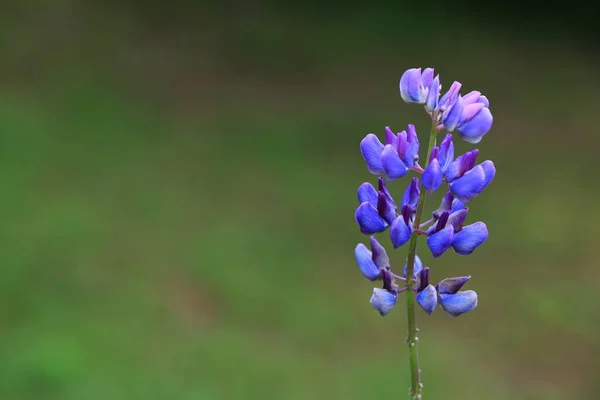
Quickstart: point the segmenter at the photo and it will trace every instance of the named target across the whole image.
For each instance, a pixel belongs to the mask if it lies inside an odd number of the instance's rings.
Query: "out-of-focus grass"
[[[402,396],[409,384],[404,339],[405,316],[402,305],[383,320],[367,304],[372,284],[360,279],[351,250],[363,238],[354,226],[355,189],[362,181],[375,179],[366,172],[357,149],[358,140],[368,131],[382,132],[387,123],[399,131],[408,121],[426,129],[422,112],[401,103],[394,88],[400,70],[427,59],[446,66],[443,73],[482,88],[491,99],[497,125],[480,146],[482,159],[493,158],[499,171],[493,185],[473,203],[469,221],[486,220],[491,240],[468,259],[450,253],[435,261],[423,250],[422,258],[433,267],[434,279],[472,273],[470,286],[481,294],[478,310],[455,320],[438,311],[429,319],[420,313],[423,373],[427,399],[596,399],[598,387],[592,387],[597,369],[599,309],[594,290],[598,277],[595,238],[599,220],[592,147],[599,142],[593,130],[593,79],[583,88],[571,80],[547,82],[568,72],[590,77],[591,68],[560,63],[538,70],[544,59],[529,59],[521,68],[542,72],[532,75],[500,62],[508,56],[523,62],[523,51],[501,42],[494,50],[474,40],[466,45],[481,61],[475,69],[473,55],[456,65],[415,50],[389,56],[389,65],[372,71],[359,59],[354,67],[332,57],[309,75],[328,78],[307,84],[295,70],[294,81],[269,80],[260,72],[221,77],[221,86],[204,88],[215,95],[200,114],[163,107],[155,98],[141,99],[96,77],[97,70],[59,70],[59,80],[23,90],[9,89],[0,94],[0,164],[3,273],[0,288],[0,396],[9,399],[357,399]],[[403,263],[403,248],[391,254],[396,268]],[[320,49],[323,53],[340,40],[337,32]],[[402,193],[405,181],[390,185],[393,195]],[[564,102],[576,94],[580,102]],[[470,148],[457,143],[458,152]]]

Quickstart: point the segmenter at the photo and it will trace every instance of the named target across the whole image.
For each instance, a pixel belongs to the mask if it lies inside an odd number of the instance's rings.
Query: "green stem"
[[[409,242],[409,248],[406,273],[408,290],[406,292],[407,303],[408,335],[407,340],[409,351],[409,356],[411,375],[411,386],[409,391],[411,399],[418,400],[422,399],[422,385],[420,375],[420,371],[417,342],[418,342],[416,321],[415,314],[416,293],[413,289],[415,284],[413,277],[417,245],[417,240],[420,234],[416,231],[420,225],[426,197],[426,191],[420,183],[420,194],[416,213],[414,221],[414,229]],[[432,118],[432,125],[430,134],[427,154],[424,168],[427,167],[431,153],[436,141],[438,131],[436,125],[437,115],[434,111]]]

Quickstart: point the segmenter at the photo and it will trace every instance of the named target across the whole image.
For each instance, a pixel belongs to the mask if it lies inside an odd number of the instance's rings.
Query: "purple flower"
[[[443,197],[440,206],[432,213],[433,217],[437,220],[444,211],[448,211],[452,214],[454,212],[465,208],[465,203],[456,198],[449,190]]]
[[[381,154],[383,150],[384,146],[380,141],[374,133],[370,133],[361,141],[360,146],[361,152],[364,159],[366,161],[368,170],[373,174],[383,174],[383,168],[381,160]]]
[[[448,167],[445,174],[451,192],[459,199],[464,202],[468,202],[481,193],[495,176],[495,167],[492,161],[487,160],[480,164],[475,166],[476,159],[479,151],[475,149],[460,156],[453,162]]]
[[[374,288],[372,296],[369,303],[379,312],[381,316],[385,316],[395,306],[397,295],[407,289],[406,288],[400,289],[395,282],[396,278],[403,280],[406,280],[393,274],[389,269],[384,267],[380,269],[380,276],[383,282],[383,288]]]
[[[397,295],[384,289],[374,288],[372,296],[370,300],[370,304],[379,312],[381,316],[384,316],[390,312],[396,303]]]
[[[486,97],[481,95],[479,91],[473,91],[463,97],[463,108],[457,128],[456,128],[463,140],[474,144],[480,142],[484,135],[490,130],[493,123],[493,118],[489,108],[489,102]]]
[[[416,286],[417,296],[417,301],[426,313],[431,314],[435,309],[438,301],[447,314],[455,317],[472,310],[477,306],[477,295],[473,290],[465,291],[459,291],[471,277],[467,276],[447,278],[439,282],[435,287],[429,283],[429,268],[425,267],[420,271]]]
[[[482,222],[476,222],[476,223],[463,227],[455,233],[451,244],[456,253],[464,256],[470,254],[478,247],[486,241],[488,237],[488,232],[486,224]]]
[[[451,224],[447,224],[450,215],[448,211],[444,211],[440,216],[436,223],[427,231],[427,244],[435,258],[439,257],[451,246],[454,235],[454,228]]]
[[[369,182],[362,183],[357,192],[358,198],[360,204],[355,212],[355,219],[360,228],[361,232],[365,234],[372,234],[382,232],[393,222],[397,214],[397,207],[386,186],[384,180],[380,177],[378,181],[379,186],[377,191]]]
[[[366,162],[369,171],[374,174],[379,175],[385,174],[389,181],[403,177],[415,164],[418,159],[419,145],[419,140],[414,125],[408,125],[407,130],[401,132],[396,135],[389,127],[386,126],[385,145],[372,133],[367,135],[361,142],[360,147],[362,155]]]
[[[427,244],[434,258],[440,258],[450,247],[461,256],[469,255],[488,239],[487,225],[481,221],[466,225],[468,212],[467,203],[479,195],[494,178],[496,170],[493,162],[489,160],[476,164],[479,150],[475,149],[456,157],[452,133],[456,130],[462,139],[471,143],[478,143],[491,128],[493,121],[488,99],[476,90],[461,96],[462,83],[455,81],[442,96],[442,86],[439,75],[435,75],[433,68],[413,68],[405,71],[399,82],[400,95],[405,102],[422,104],[432,120],[434,132],[444,130],[448,132],[439,144],[434,141],[423,169],[419,164],[419,140],[414,125],[408,125],[407,129],[396,133],[386,126],[384,143],[373,132],[366,135],[360,143],[360,151],[369,171],[379,176],[377,186],[366,182],[359,186],[357,193],[359,204],[355,211],[355,219],[362,233],[369,235],[383,232],[389,228],[389,236],[395,250],[420,235],[425,235]],[[375,236],[370,236],[369,244],[357,243],[354,252],[356,263],[363,276],[370,281],[382,281],[382,287],[373,288],[370,304],[383,316],[388,314],[396,304],[398,294],[412,289],[416,295],[416,301],[427,314],[431,314],[439,304],[447,314],[455,317],[474,309],[478,303],[477,293],[471,290],[461,291],[471,276],[447,278],[434,285],[430,283],[430,270],[414,252],[415,248],[411,247],[409,257],[415,256],[412,276],[407,277],[407,264],[401,277],[392,273],[387,252]],[[430,196],[444,184],[449,185],[438,208],[431,213],[433,217],[419,226],[414,223],[421,220],[423,210],[418,208],[422,193],[420,183]],[[395,202],[385,184],[406,176],[411,170],[422,174],[421,178],[413,178],[405,189],[400,204]],[[396,282],[403,281],[401,288]]]
[[[402,246],[409,240],[413,230],[413,226],[414,218],[417,208],[420,191],[418,178],[413,178],[404,193],[400,209],[400,215],[395,218],[391,225],[390,232],[390,238],[395,248]]]
[[[426,99],[425,107],[426,111],[430,113],[438,109],[439,105],[439,99],[441,86],[440,83],[439,75],[434,78],[431,86],[428,91]]]
[[[465,221],[468,213],[468,208],[464,208],[452,212],[445,210],[441,212],[437,220],[426,232],[428,237],[427,244],[435,258],[440,257],[445,251],[451,247],[460,255],[469,255],[478,247],[486,241],[488,237],[488,232],[486,224],[482,222],[477,222],[470,225],[464,226]]]
[[[441,164],[438,160],[439,154],[439,148],[437,147],[433,147],[431,155],[429,164],[425,169],[423,173],[422,178],[423,187],[431,194],[438,189],[441,185],[443,177],[443,173]]]
[[[399,82],[400,93],[403,100],[408,103],[425,104],[429,90],[434,81],[434,72],[433,68],[427,68],[421,72],[422,68],[413,68],[405,71]]]
[[[461,96],[459,95],[455,102],[451,104],[448,108],[441,116],[442,121],[443,125],[448,132],[455,130],[460,121],[461,116],[463,111],[463,101]]]
[[[433,286],[429,284],[429,267],[421,268],[421,269],[418,273],[418,277],[416,283],[415,289],[417,293],[416,299],[418,304],[420,305],[427,314],[431,314],[435,310],[437,303],[437,291]]]
[[[456,317],[473,309],[477,306],[478,302],[477,294],[472,290],[464,291],[460,291],[461,287],[472,277],[468,276],[463,277],[447,278],[443,280],[436,285],[436,288],[439,294],[439,298],[440,304],[446,313],[451,316]]]
[[[481,193],[486,186],[491,182],[495,175],[495,167],[492,161],[487,160],[477,166],[475,164],[479,150],[475,149],[464,154],[451,161],[454,154],[454,149],[451,134],[447,134],[441,144],[439,154],[442,173],[449,185],[450,191],[463,202],[468,202]]]
[[[382,275],[381,269],[390,269],[389,259],[384,247],[372,236],[370,239],[370,243],[371,251],[364,244],[360,243],[355,247],[355,259],[360,270],[366,279],[373,281],[381,279]]]

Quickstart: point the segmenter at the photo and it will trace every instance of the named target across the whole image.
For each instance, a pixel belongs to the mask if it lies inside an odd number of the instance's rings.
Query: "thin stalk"
[[[426,190],[421,186],[417,209],[414,221],[414,228],[410,238],[406,273],[408,290],[406,291],[407,307],[408,331],[407,341],[409,350],[409,358],[411,374],[411,385],[409,392],[412,400],[420,400],[422,397],[422,384],[420,376],[420,370],[417,344],[418,340],[417,334],[418,330],[416,323],[415,311],[416,295],[414,289],[415,281],[413,278],[417,244],[417,240],[419,236],[418,230],[420,226],[426,195]],[[436,123],[437,119],[437,111],[432,114],[432,125],[430,134],[427,154],[425,160],[425,169],[429,163],[431,153],[436,141],[438,131]]]

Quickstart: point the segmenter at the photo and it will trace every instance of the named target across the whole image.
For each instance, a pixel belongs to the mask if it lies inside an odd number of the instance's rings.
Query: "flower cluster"
[[[416,282],[414,289],[417,293],[416,300],[427,314],[431,314],[439,303],[444,311],[448,314],[455,317],[473,309],[477,304],[477,295],[473,290],[461,291],[462,286],[472,277],[468,276],[447,278],[439,282],[434,286],[429,283],[429,267],[424,267],[420,258],[416,255],[413,278]],[[360,270],[366,278],[372,281],[383,280],[383,288],[374,288],[370,303],[383,317],[395,306],[398,294],[405,291],[406,287],[401,288],[396,284],[396,280],[406,282],[406,264],[402,278],[394,274],[390,271],[389,258],[383,246],[372,236],[370,240],[371,251],[362,242],[355,247],[355,256]]]
[[[377,188],[365,181],[358,189],[359,205],[355,212],[355,219],[362,233],[368,235],[379,234],[389,229],[389,236],[394,249],[402,246],[418,235],[426,236],[428,247],[435,259],[451,248],[459,255],[468,256],[488,238],[487,225],[481,221],[465,225],[469,210],[467,205],[485,189],[495,176],[495,166],[489,159],[477,164],[478,149],[474,149],[456,157],[454,153],[453,132],[468,143],[478,143],[490,129],[493,121],[488,99],[476,90],[464,95],[460,94],[461,84],[455,81],[445,94],[441,95],[442,85],[432,68],[406,70],[399,83],[401,97],[405,102],[424,105],[425,110],[432,120],[431,144],[423,167],[419,163],[420,142],[414,125],[408,125],[406,130],[396,133],[389,127],[385,127],[385,139],[383,143],[375,134],[370,133],[360,142],[360,149],[369,171],[378,177]],[[430,315],[439,303],[448,315],[457,316],[473,309],[477,304],[477,295],[473,290],[459,291],[471,276],[442,279],[434,286],[429,283],[430,270],[414,252],[414,275],[406,277],[406,265],[403,276],[392,274],[388,254],[374,236],[370,236],[370,249],[360,242],[355,249],[356,261],[363,275],[371,281],[382,281],[382,288],[374,288],[370,303],[383,317],[395,306],[397,295],[406,290],[415,290],[418,304]],[[411,170],[422,176],[411,179],[399,203],[395,202],[385,184],[406,176]],[[425,197],[443,187],[447,187],[441,203],[431,214],[431,218],[421,223]],[[438,146],[436,140],[440,132],[446,132]]]

